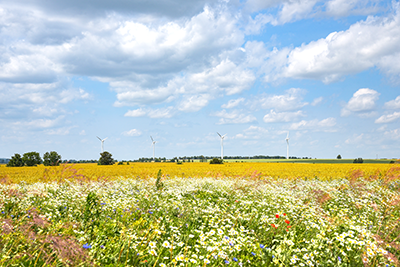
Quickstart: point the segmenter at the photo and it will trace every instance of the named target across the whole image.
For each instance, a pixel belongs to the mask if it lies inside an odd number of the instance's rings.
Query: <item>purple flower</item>
[[[90,249],[92,246],[89,244],[87,243],[83,245],[83,248],[88,249]]]

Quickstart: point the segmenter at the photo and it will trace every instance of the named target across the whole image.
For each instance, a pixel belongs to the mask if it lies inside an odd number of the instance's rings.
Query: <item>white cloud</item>
[[[223,104],[221,107],[225,109],[228,109],[233,108],[239,105],[239,104],[244,102],[246,100],[243,98],[237,98],[239,99],[235,99],[229,100],[230,101],[226,104]]]
[[[171,118],[175,113],[174,108],[170,106],[170,107],[155,109],[146,108],[146,109],[141,108],[134,110],[130,110],[126,112],[124,116],[129,117],[141,117],[146,116],[152,118]]]
[[[303,96],[306,92],[305,90],[297,88],[292,88],[285,91],[285,95],[270,95],[258,97],[256,104],[258,106],[265,109],[270,109],[272,108],[278,111],[287,111],[292,110],[299,109],[309,104],[303,101]]]
[[[379,98],[380,93],[374,90],[367,88],[362,88],[355,92],[352,97],[349,101],[341,111],[341,115],[344,116],[348,116],[353,113],[357,113],[362,116],[368,115],[368,111],[370,111],[374,109],[376,104],[375,105],[376,102]]]
[[[238,124],[249,123],[255,121],[256,121],[256,119],[253,115],[249,114],[245,114],[243,111],[239,110],[233,110],[230,112],[225,111],[227,110],[222,110],[211,115],[221,118],[217,124]]]
[[[379,9],[376,5],[378,1],[355,0],[331,0],[326,3],[326,13],[331,16],[338,17],[349,16],[347,15],[356,14],[358,15],[375,13]]]
[[[279,60],[273,59],[266,59],[266,66],[264,71],[266,74],[265,80],[269,82],[274,81],[280,78],[313,79],[320,80],[326,83],[330,83],[339,80],[346,75],[358,73],[373,67],[378,67],[386,73],[391,75],[400,76],[400,68],[397,63],[400,56],[398,49],[400,45],[400,12],[397,12],[397,6],[395,12],[385,17],[369,17],[365,21],[361,21],[354,24],[346,31],[332,32],[326,37],[295,48],[290,51],[283,49],[279,51],[275,49],[275,54],[280,54]]]
[[[251,125],[250,127],[244,130],[244,133],[237,134],[234,138],[239,139],[262,139],[267,137],[269,133],[270,132],[266,129],[262,127]]]
[[[139,136],[143,133],[139,130],[135,129],[131,129],[131,130],[123,132],[122,134],[126,136]]]
[[[386,131],[384,134],[385,138],[392,139],[392,140],[396,140],[400,139],[400,129],[393,129],[395,130]]]
[[[292,123],[290,127],[290,130],[304,130],[321,131],[330,132],[334,132],[337,130],[333,127],[336,126],[336,119],[331,117],[321,120],[313,119],[315,120],[307,121],[303,120],[297,123]]]
[[[318,1],[319,0],[294,0],[290,1],[287,1],[283,6],[280,12],[279,13],[279,24],[284,24],[293,21],[305,18],[306,17],[312,12],[315,5]]]
[[[21,129],[41,129],[52,128],[61,125],[63,120],[64,120],[64,116],[60,116],[54,119],[36,119],[28,121],[19,121],[12,123],[12,125],[20,128]]]
[[[363,142],[365,138],[364,139],[364,134],[359,134],[361,135],[354,135],[350,138],[349,138],[344,142],[347,144],[358,144]]]
[[[263,119],[266,123],[284,122],[288,122],[297,120],[301,117],[304,117],[305,115],[302,111],[290,112],[282,112],[278,113],[273,110],[270,110],[270,113],[266,114]]]
[[[389,101],[384,104],[384,107],[388,109],[400,109],[400,96],[399,96],[397,97],[396,98],[396,99]]]
[[[324,98],[322,97],[317,97],[319,98],[315,98],[311,104],[311,106],[316,106],[322,102]]]
[[[73,126],[69,127],[63,127],[56,129],[47,129],[45,132],[46,134],[51,135],[67,135],[69,134],[71,129],[78,127],[76,126]]]
[[[144,109],[140,108],[135,110],[130,110],[124,114],[124,116],[129,117],[141,117],[146,115],[147,113]]]
[[[180,111],[193,112],[197,111],[206,106],[211,98],[211,96],[207,94],[200,94],[202,95],[198,95],[188,96],[183,99],[182,100],[178,108]]]
[[[395,121],[400,118],[400,112],[393,112],[395,113],[384,115],[383,115],[377,119],[376,118],[375,123],[389,123]]]

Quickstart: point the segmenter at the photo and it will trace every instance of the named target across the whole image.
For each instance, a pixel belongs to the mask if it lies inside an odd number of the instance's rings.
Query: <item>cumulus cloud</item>
[[[285,91],[285,94],[281,95],[268,95],[262,96],[257,99],[255,104],[260,107],[264,109],[270,109],[272,108],[278,111],[289,111],[301,108],[309,104],[307,102],[303,102],[303,96],[306,92],[305,90],[297,88],[292,88]]]
[[[250,25],[255,24],[257,30],[259,26],[256,22],[262,21],[264,24],[269,23],[273,25],[279,25],[295,21],[306,18],[326,16],[337,17],[347,16],[352,14],[359,15],[364,15],[373,14],[380,11],[379,2],[374,0],[331,0],[327,1],[315,0],[280,0],[276,1],[254,0],[248,0],[245,7],[250,13],[262,10],[270,10],[277,9],[277,12],[270,12],[274,15],[269,14],[262,19],[258,15]]]
[[[324,98],[322,97],[317,97],[319,98],[315,98],[311,104],[311,106],[316,106],[322,102]]]
[[[333,127],[336,126],[336,119],[331,117],[322,120],[318,120],[316,119],[308,121],[303,120],[299,122],[295,123],[291,123],[290,130],[304,130],[321,131],[330,132],[334,132],[337,130]]]
[[[123,132],[122,134],[126,136],[139,136],[143,133],[139,130],[135,129],[131,129],[131,130]]]
[[[91,95],[83,89],[75,88],[67,81],[58,81],[53,83],[17,83],[13,84],[0,82],[0,103],[5,112],[0,114],[0,117],[13,119],[21,117],[22,118],[33,118],[39,116],[51,117],[61,113],[65,113],[64,107],[73,101],[86,100],[91,100]]]
[[[225,109],[228,109],[233,108],[244,102],[246,100],[243,98],[237,98],[239,99],[234,99],[230,100],[227,104],[223,104],[221,107]]]
[[[250,126],[242,132],[244,133],[240,133],[234,136],[235,139],[261,139],[266,137],[269,132],[268,130],[262,127],[252,125]]]
[[[393,112],[395,113],[384,115],[383,115],[377,119],[376,118],[375,123],[389,123],[395,121],[400,118],[400,112]]]
[[[150,118],[171,118],[175,113],[176,112],[173,107],[168,107],[155,109],[147,108],[141,108],[134,110],[130,110],[126,112],[124,116],[129,117],[141,117],[146,116]]]
[[[341,116],[348,116],[352,114],[353,113],[355,113],[362,116],[368,114],[368,111],[370,111],[374,109],[376,105],[376,101],[378,100],[380,93],[374,90],[367,88],[362,88],[355,92],[352,97],[349,101],[343,108],[341,111]]]
[[[304,117],[305,115],[302,111],[290,112],[278,112],[278,113],[273,110],[271,110],[270,113],[266,114],[263,119],[265,123],[284,122],[289,122],[297,120],[301,117]]]
[[[398,49],[400,45],[400,12],[398,12],[398,7],[394,6],[395,11],[386,17],[374,17],[370,16],[366,20],[358,22],[350,26],[349,30],[330,33],[327,37],[300,46],[289,50],[287,48],[279,50],[274,49],[275,55],[279,55],[279,60],[266,58],[265,71],[266,74],[265,79],[269,83],[282,78],[311,79],[321,80],[325,83],[329,83],[340,80],[347,75],[361,72],[370,68],[377,67],[389,75],[400,76],[400,68],[397,63],[400,56]]]
[[[385,138],[392,139],[392,140],[396,140],[400,139],[400,129],[393,129],[395,130],[386,131],[384,134]]]
[[[255,121],[256,121],[256,119],[253,115],[249,114],[247,114],[241,110],[233,110],[230,112],[225,111],[227,110],[222,110],[211,115],[221,118],[217,124],[238,124],[249,123]]]
[[[183,99],[179,105],[178,109],[181,111],[189,112],[193,112],[197,111],[206,106],[211,98],[211,96],[207,94],[200,94],[202,95],[198,95],[188,96]]]
[[[359,15],[364,14],[369,14],[377,12],[379,9],[377,1],[354,0],[329,0],[325,5],[327,14],[336,17],[346,16],[351,14],[355,14]]]
[[[396,98],[396,99],[389,101],[384,104],[384,107],[388,109],[400,109],[400,96],[399,96],[397,97]]]
[[[348,144],[358,144],[363,142],[365,138],[364,134],[360,134],[358,135],[356,134],[346,140],[345,143]]]
[[[150,16],[149,20],[154,16],[177,17],[193,15],[201,11],[205,4],[211,4],[216,1],[198,0],[189,1],[179,0],[175,1],[161,0],[150,0],[146,1],[134,0],[130,1],[120,0],[116,0],[110,1],[106,0],[96,1],[90,0],[74,1],[52,1],[50,2],[43,0],[32,1],[16,0],[7,4],[7,6],[25,6],[27,10],[32,9],[36,9],[42,12],[50,14],[56,14],[57,16],[68,17],[74,16],[80,18],[104,16],[110,13],[117,13],[125,15],[136,15],[144,13]]]

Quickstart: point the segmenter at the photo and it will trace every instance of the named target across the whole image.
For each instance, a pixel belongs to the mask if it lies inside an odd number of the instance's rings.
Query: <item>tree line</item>
[[[62,161],[62,157],[58,153],[54,151],[44,153],[43,160],[38,152],[28,152],[23,154],[22,157],[19,153],[14,154],[8,162],[6,166],[9,167],[37,166],[43,163],[44,166],[59,166]],[[115,163],[115,161],[110,153],[105,151],[106,152],[100,153],[100,157],[98,161],[95,161],[100,165],[111,165]]]
[[[43,154],[43,159],[41,158],[39,153],[37,152],[29,152],[25,153],[21,156],[20,154],[16,153],[10,160],[7,164],[6,166],[9,167],[35,166],[36,166],[43,163],[45,167],[46,166],[57,166],[60,164],[61,160],[61,155],[54,151],[50,151],[52,152],[47,152]]]

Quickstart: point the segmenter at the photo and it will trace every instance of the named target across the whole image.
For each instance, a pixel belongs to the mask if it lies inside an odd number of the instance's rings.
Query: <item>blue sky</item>
[[[400,144],[400,29],[400,5],[398,1],[332,0],[250,0],[244,1],[170,0],[128,1],[124,0],[18,1],[0,1],[0,157],[9,158],[16,153],[57,151],[65,159],[98,159],[102,143],[95,137],[107,138],[104,147],[118,160],[153,156],[151,136],[156,140],[156,157],[167,157],[201,155],[220,155],[220,140],[216,132],[227,135],[224,141],[224,155],[286,155],[286,136],[289,131],[290,156],[334,159],[339,153],[344,158],[399,158]]]

